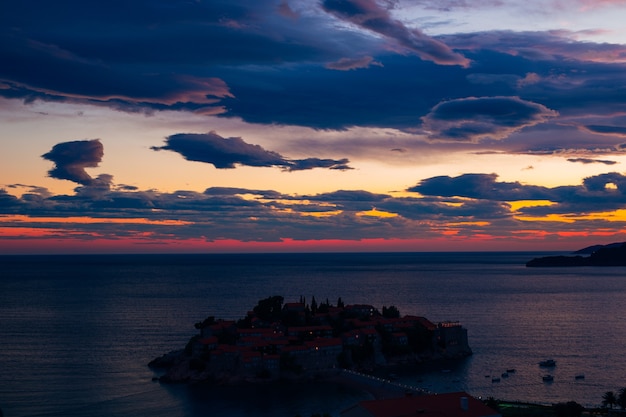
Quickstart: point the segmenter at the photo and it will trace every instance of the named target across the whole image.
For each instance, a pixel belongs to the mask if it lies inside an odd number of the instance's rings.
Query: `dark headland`
[[[535,258],[526,263],[526,267],[552,267],[575,266],[626,266],[626,242],[619,242],[606,245],[595,245],[584,248],[573,253],[572,256],[550,256]]]
[[[313,297],[308,304],[303,297],[297,302],[283,303],[283,296],[272,296],[262,300],[240,320],[223,320],[210,317],[194,325],[198,333],[191,338],[184,349],[166,354],[150,362],[149,367],[165,370],[164,374],[158,379],[162,382],[209,382],[224,384],[286,380],[307,380],[336,376],[343,368],[368,373],[445,359],[459,359],[472,354],[467,338],[467,330],[457,322],[433,323],[421,316],[401,316],[395,306],[383,307],[381,312],[371,305],[361,304],[346,305],[339,297],[335,306],[327,301],[318,304]]]

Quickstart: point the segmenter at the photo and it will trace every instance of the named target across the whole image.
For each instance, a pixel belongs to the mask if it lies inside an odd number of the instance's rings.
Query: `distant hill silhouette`
[[[548,267],[571,266],[626,266],[626,242],[620,242],[606,245],[595,245],[584,248],[574,252],[575,256],[551,256],[535,258],[526,263],[526,267]],[[581,256],[581,254],[590,254],[588,257]]]

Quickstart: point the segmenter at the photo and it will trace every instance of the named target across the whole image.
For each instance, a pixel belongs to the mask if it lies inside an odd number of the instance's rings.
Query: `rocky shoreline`
[[[535,258],[526,263],[526,267],[544,267],[603,266],[626,266],[626,242],[620,242],[607,245],[597,245],[577,251],[573,256],[551,256]],[[590,256],[581,256],[585,253],[590,253]]]

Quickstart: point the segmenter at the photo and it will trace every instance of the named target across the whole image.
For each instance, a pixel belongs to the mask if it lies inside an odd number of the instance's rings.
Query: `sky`
[[[0,254],[69,253],[268,252],[338,251],[501,251],[574,250],[594,244],[626,241],[626,0],[239,0],[25,1],[3,3],[0,27]]]

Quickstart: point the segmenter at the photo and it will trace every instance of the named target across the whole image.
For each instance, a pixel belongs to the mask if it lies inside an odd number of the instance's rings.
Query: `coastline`
[[[418,391],[408,386],[373,376],[369,376],[344,370],[337,374],[328,378],[328,382],[334,383],[367,393],[373,399],[382,399],[393,398],[406,395],[410,392],[411,394],[418,393]]]

